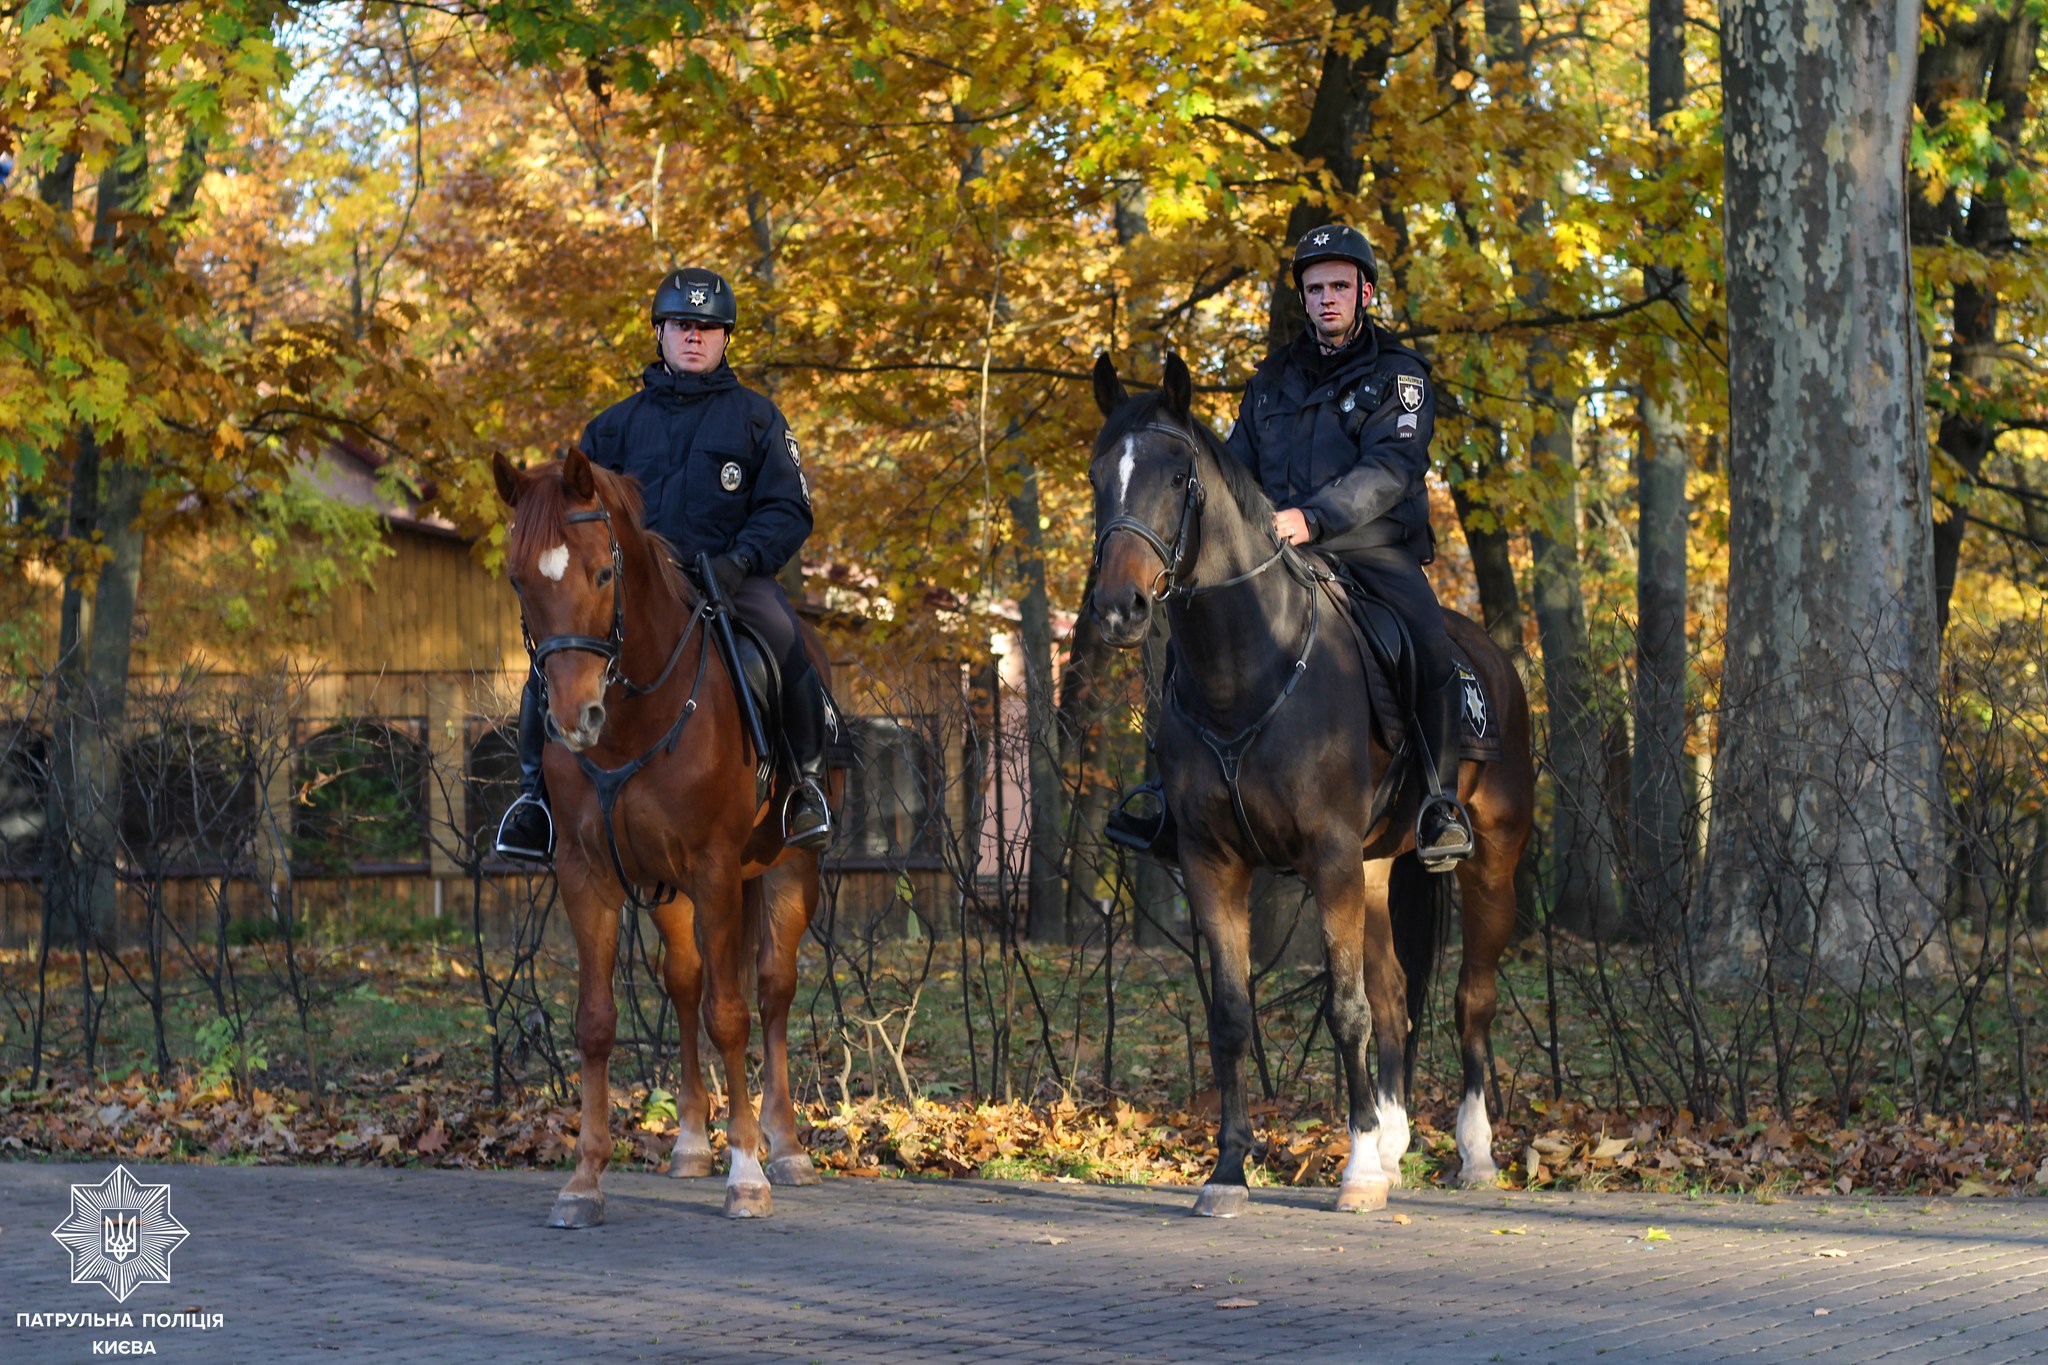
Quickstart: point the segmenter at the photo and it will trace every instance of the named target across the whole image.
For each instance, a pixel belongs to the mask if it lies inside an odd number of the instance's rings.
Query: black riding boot
[[[543,863],[550,860],[554,846],[554,824],[546,799],[542,760],[546,740],[544,695],[538,678],[530,672],[522,695],[517,737],[522,793],[507,810],[499,826],[494,845],[496,853],[503,858]]]
[[[824,762],[828,728],[827,699],[821,678],[814,669],[806,669],[799,680],[785,680],[782,704],[784,732],[795,762],[797,780],[784,811],[784,840],[792,846],[822,851],[831,841],[834,833],[824,785]]]
[[[1454,670],[1446,683],[1422,698],[1415,721],[1424,747],[1422,762],[1433,762],[1433,789],[1425,796],[1416,821],[1417,854],[1427,870],[1434,872],[1448,871],[1474,851],[1471,821],[1457,794],[1461,758],[1460,732],[1463,685],[1459,676]]]

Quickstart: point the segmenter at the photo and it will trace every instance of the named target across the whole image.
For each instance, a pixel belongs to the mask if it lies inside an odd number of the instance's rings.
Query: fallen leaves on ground
[[[429,1052],[400,1067],[352,1076],[347,1089],[315,1098],[300,1090],[256,1088],[246,1095],[186,1078],[161,1086],[139,1076],[89,1086],[72,1077],[31,1091],[19,1072],[0,1088],[0,1151],[162,1161],[235,1159],[277,1163],[424,1164],[473,1168],[555,1168],[571,1160],[580,1129],[579,1109],[541,1090],[501,1103]],[[1905,1118],[1843,1130],[1809,1112],[1782,1119],[1767,1114],[1744,1126],[1658,1110],[1624,1113],[1534,1104],[1496,1124],[1496,1151],[1528,1154],[1503,1172],[1504,1185],[1547,1188],[1834,1194],[1856,1191],[1974,1196],[2043,1193],[2047,1135],[2007,1114],[1977,1121]],[[982,1176],[1168,1184],[1200,1183],[1214,1158],[1213,1114],[1061,1099],[1039,1103],[920,1099],[915,1104],[872,1098],[802,1107],[799,1121],[820,1168],[848,1176]],[[1261,1106],[1254,1183],[1333,1185],[1350,1151],[1346,1128],[1307,1107]],[[616,1086],[612,1131],[614,1165],[660,1168],[675,1140],[673,1113],[638,1088]],[[1458,1175],[1454,1103],[1447,1098],[1418,1106],[1409,1174],[1418,1183],[1452,1183]]]

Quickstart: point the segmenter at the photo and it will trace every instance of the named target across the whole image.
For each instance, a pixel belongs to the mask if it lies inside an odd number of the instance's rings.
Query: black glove
[[[751,570],[751,562],[743,553],[732,553],[715,557],[710,562],[711,570],[723,598],[732,599]]]

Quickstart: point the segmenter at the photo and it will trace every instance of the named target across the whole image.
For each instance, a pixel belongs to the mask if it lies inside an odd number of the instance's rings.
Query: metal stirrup
[[[800,792],[807,790],[816,795],[819,810],[823,818],[823,824],[817,832],[829,837],[834,833],[829,803],[820,784],[810,779],[800,779],[787,794],[781,814],[782,835],[785,841],[790,840],[792,832],[790,825],[791,811]]]
[[[526,793],[521,793],[502,816],[494,841],[494,851],[504,856],[544,862],[551,858],[556,832],[551,810],[546,803]],[[523,805],[533,805],[541,811],[547,822],[547,835],[542,848],[532,849],[506,844],[506,829],[513,816]]]

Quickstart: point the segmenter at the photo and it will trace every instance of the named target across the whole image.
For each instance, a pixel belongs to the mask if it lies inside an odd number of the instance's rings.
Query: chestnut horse
[[[1344,1212],[1383,1208],[1411,1138],[1405,1105],[1420,1010],[1435,953],[1440,897],[1413,854],[1417,793],[1412,782],[1374,819],[1378,786],[1395,763],[1376,728],[1355,630],[1310,557],[1279,545],[1271,529],[1274,510],[1255,478],[1191,412],[1191,375],[1177,356],[1169,357],[1160,394],[1129,398],[1106,355],[1095,366],[1095,397],[1106,419],[1091,461],[1097,532],[1093,609],[1110,644],[1129,648],[1145,638],[1153,609],[1163,604],[1171,627],[1169,693],[1156,749],[1166,800],[1179,825],[1178,852],[1186,895],[1213,958],[1209,1045],[1222,1108],[1218,1159],[1193,1211],[1230,1217],[1248,1206],[1244,1164],[1252,1143],[1242,1056],[1251,1033],[1249,880],[1256,866],[1294,869],[1319,901],[1329,974],[1324,1016],[1341,1052],[1348,1094],[1351,1149],[1334,1206]],[[1462,897],[1463,962],[1455,1000],[1465,1088],[1456,1127],[1464,1183],[1488,1185],[1497,1178],[1485,1101],[1498,962],[1515,922],[1514,873],[1531,830],[1535,792],[1526,695],[1506,654],[1466,617],[1446,614],[1454,649],[1479,676],[1502,726],[1504,761],[1463,764],[1458,789],[1474,822],[1475,852],[1455,870]],[[1368,1084],[1368,1041],[1376,1054],[1376,1094]]]
[[[579,954],[576,1039],[581,1056],[582,1117],[575,1172],[555,1199],[549,1226],[578,1229],[603,1222],[601,1177],[611,1155],[608,1072],[617,1019],[613,980],[622,904],[649,909],[665,944],[664,978],[681,1026],[679,1133],[667,1170],[672,1177],[710,1175],[709,1097],[699,1069],[698,1014],[722,1059],[729,1094],[727,1216],[758,1217],[771,1213],[770,1184],[810,1185],[819,1179],[798,1135],[788,1075],[786,1029],[800,941],[819,902],[818,855],[783,845],[775,800],[757,802],[753,758],[733,688],[694,590],[676,567],[668,544],[641,526],[641,500],[632,482],[595,466],[577,452],[522,473],[498,454],[492,463],[497,489],[513,515],[506,562],[535,664],[547,686],[549,735],[544,769],[558,836],[554,867]],[[746,979],[752,956],[764,1039],[763,1096],[758,1120],[748,1092]],[[823,647],[806,625],[804,646],[829,682]],[[759,1160],[765,1130],[769,1161]]]

